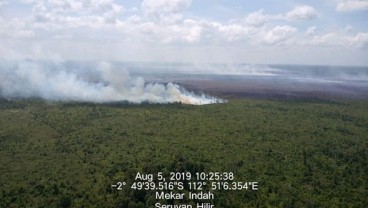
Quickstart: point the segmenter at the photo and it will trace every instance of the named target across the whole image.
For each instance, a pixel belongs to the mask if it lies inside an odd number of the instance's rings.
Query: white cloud
[[[362,10],[368,10],[368,1],[366,0],[346,0],[341,2],[336,6],[336,10],[340,12],[348,12]]]
[[[14,19],[10,21],[0,16],[0,37],[3,38],[29,38],[34,37],[35,33],[33,30],[26,28],[27,24],[19,19]]]
[[[161,42],[166,43],[172,43],[179,42],[192,43],[199,42],[201,38],[202,33],[202,29],[200,26],[196,25],[173,25],[161,30],[159,30],[158,36],[157,36]]]
[[[341,42],[342,38],[335,32],[331,32],[329,33],[318,35],[313,36],[313,37],[310,41],[310,42],[312,45],[321,46],[332,46],[337,44],[341,44]]]
[[[312,45],[320,47],[327,47],[334,48],[338,47],[347,48],[367,48],[368,44],[368,33],[360,33],[353,35],[346,34],[346,30],[338,30],[331,32],[322,34],[318,34],[314,35],[312,39],[309,40],[309,44]]]
[[[288,12],[287,13],[273,14],[265,14],[263,10],[259,10],[254,12],[249,13],[245,19],[245,24],[256,27],[263,26],[267,23],[272,21],[273,20],[284,20],[288,21],[301,20],[310,20],[316,18],[318,15],[317,11],[312,7],[307,5],[302,5],[294,8]]]
[[[141,42],[152,43],[163,43],[167,44],[182,43],[190,43],[190,44],[198,42],[202,39],[203,31],[207,25],[205,23],[189,19],[177,21],[167,23],[152,21],[147,21],[137,16],[132,16],[126,21],[119,25],[117,29],[122,33],[129,37],[137,40]]]
[[[349,43],[354,46],[360,48],[367,48],[368,46],[368,33],[358,33],[358,34],[352,37],[347,37],[347,39],[348,43]]]
[[[282,13],[266,13],[263,9],[248,13],[231,20],[219,19],[215,16],[202,17],[190,10],[190,17],[183,11],[191,6],[191,0],[145,0],[124,12],[124,6],[113,0],[87,0],[83,1],[71,0],[22,0],[28,2],[28,11],[23,13],[5,16],[0,14],[0,36],[5,44],[0,50],[0,57],[9,56],[11,50],[15,57],[18,52],[26,57],[49,58],[51,53],[58,57],[69,59],[77,58],[102,59],[138,59],[168,60],[172,59],[179,60],[184,56],[199,60],[209,54],[216,54],[217,58],[223,56],[221,60],[239,60],[246,56],[240,55],[246,53],[248,58],[258,60],[271,54],[269,51],[301,49],[305,48],[319,50],[357,50],[360,54],[366,52],[368,43],[368,34],[358,28],[354,25],[347,27],[343,25],[332,28],[320,24],[324,17],[311,6],[298,6]],[[322,17],[312,22],[313,26],[299,20],[310,20],[317,17]],[[32,49],[42,45],[40,52]],[[7,10],[7,6],[0,8]],[[258,52],[252,54],[253,50]]]
[[[313,19],[317,17],[317,13],[315,9],[313,7],[305,5],[301,6],[298,6],[294,8],[294,9],[285,14],[286,19],[291,20],[308,20]]]
[[[157,13],[175,13],[180,12],[190,7],[192,0],[144,0],[141,5],[142,10],[148,14]]]
[[[125,9],[120,5],[116,4],[113,0],[98,0],[100,1],[92,0],[81,1],[71,0],[50,0],[40,1],[28,0],[27,2],[32,4],[33,8],[32,7],[33,18],[30,23],[34,25],[36,28],[49,29],[59,29],[83,27],[99,28],[108,24],[115,24],[118,20],[118,15]]]
[[[8,3],[8,1],[6,0],[0,0],[0,8]]]
[[[317,27],[315,26],[310,26],[312,27],[308,27],[306,33],[306,35],[310,36],[311,35],[315,34],[315,33],[317,29]]]
[[[259,10],[255,12],[249,13],[245,20],[245,23],[248,25],[257,27],[258,26],[263,26],[266,22],[270,21],[273,17],[269,15],[265,15],[263,12],[263,10]]]
[[[83,8],[83,4],[82,2],[78,2],[73,0],[49,0],[45,2],[49,7],[56,11],[65,11],[69,10],[76,11],[81,11]],[[40,2],[42,2],[41,0]]]
[[[178,13],[169,13],[171,14],[162,15],[160,18],[160,23],[165,25],[169,25],[178,24],[183,20],[183,15]]]
[[[282,43],[292,36],[297,30],[296,28],[286,25],[284,26],[277,26],[275,27],[271,30],[265,33],[263,39],[265,43],[273,45]]]

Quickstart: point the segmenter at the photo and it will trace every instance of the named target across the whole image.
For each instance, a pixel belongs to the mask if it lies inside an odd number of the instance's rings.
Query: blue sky
[[[309,1],[295,0],[285,0],[281,1],[261,0],[256,1],[242,0],[105,0],[0,0],[0,56],[4,59],[50,59],[59,61],[72,60],[175,62],[212,63],[222,62],[231,63],[274,64],[363,65],[368,66],[368,0],[313,0]]]

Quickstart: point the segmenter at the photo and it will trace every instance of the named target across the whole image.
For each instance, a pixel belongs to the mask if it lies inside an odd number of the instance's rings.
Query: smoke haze
[[[155,103],[169,103],[178,102],[196,105],[209,104],[222,102],[222,100],[205,95],[197,95],[188,91],[176,84],[170,83],[147,83],[142,77],[131,77],[127,70],[118,68],[107,62],[100,62],[93,68],[82,70],[73,70],[62,65],[48,62],[23,61],[15,63],[2,63],[0,71],[0,92],[3,97],[10,98],[21,98],[38,97],[49,100],[76,101],[99,102],[104,102],[127,101],[133,103],[140,103],[144,102]]]

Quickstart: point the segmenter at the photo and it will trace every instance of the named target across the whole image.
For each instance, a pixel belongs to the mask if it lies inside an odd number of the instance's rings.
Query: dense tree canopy
[[[235,100],[223,104],[195,106],[177,104],[163,105],[115,103],[106,104],[46,102],[32,98],[31,100],[0,100],[0,207],[154,207],[155,202],[194,204],[197,200],[156,200],[154,191],[138,191],[125,186],[121,192],[111,188],[111,184],[121,180],[131,185],[137,172],[150,173],[180,171],[191,173],[217,171],[234,173],[236,181],[259,181],[259,191],[214,191],[215,198],[209,201],[217,207],[363,207],[367,205],[368,157],[368,101],[318,101],[296,100]]]

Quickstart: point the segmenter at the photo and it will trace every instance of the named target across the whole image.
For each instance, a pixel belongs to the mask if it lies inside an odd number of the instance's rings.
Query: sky
[[[78,60],[141,62],[223,63],[276,64],[341,65],[368,66],[368,0],[285,0],[281,1],[265,0],[141,0],[0,0],[0,59],[12,60],[37,59],[59,61]]]

